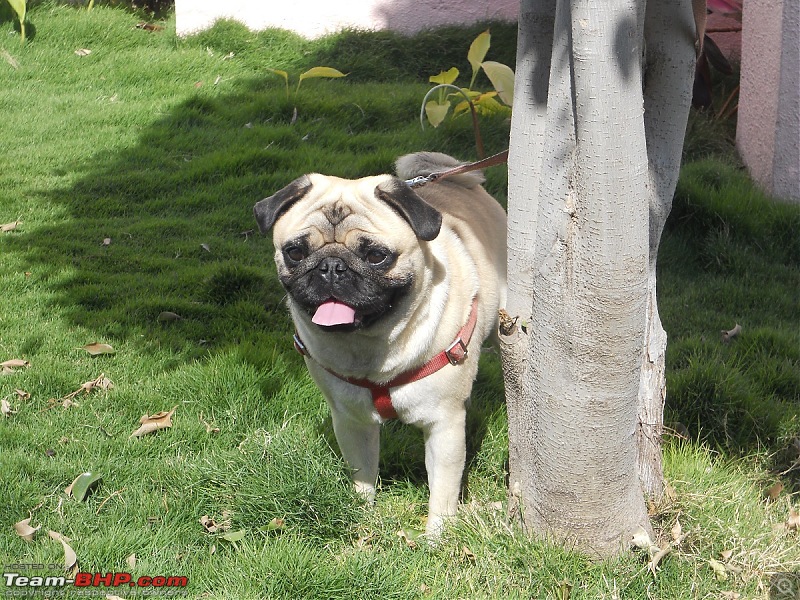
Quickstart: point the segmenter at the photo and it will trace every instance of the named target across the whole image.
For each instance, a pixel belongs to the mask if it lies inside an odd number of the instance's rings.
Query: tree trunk
[[[618,552],[638,526],[649,527],[640,479],[657,492],[661,483],[659,435],[663,408],[663,338],[655,302],[655,256],[664,220],[653,231],[650,215],[655,209],[667,214],[670,206],[661,201],[670,181],[673,191],[687,114],[651,94],[647,102],[643,97],[642,62],[646,19],[655,23],[660,7],[645,15],[644,0],[587,3],[564,0],[522,1],[509,172],[509,315],[518,317],[516,331],[501,337],[509,420],[511,509],[520,511],[525,526],[602,557]],[[649,130],[681,117],[677,158],[649,157]],[[692,46],[693,27],[671,44]],[[670,45],[647,53],[657,65]],[[668,12],[657,17],[669,22],[677,17]],[[643,117],[643,106],[661,112]],[[673,148],[676,135],[667,134],[670,144],[657,142]],[[656,35],[656,44],[667,38]]]
[[[666,398],[665,359],[667,335],[662,326],[658,312],[656,288],[656,265],[661,236],[670,211],[678,178],[685,132],[691,101],[694,68],[696,57],[694,49],[695,27],[691,3],[686,0],[652,0],[647,3],[644,29],[646,45],[644,103],[645,128],[651,183],[649,191],[649,268],[647,299],[647,320],[639,395],[638,464],[640,481],[647,496],[657,500],[663,492],[663,473],[661,451],[664,403]]]
[[[522,2],[520,10],[514,105],[518,107],[512,113],[512,147],[509,157],[508,202],[508,294],[506,311],[516,319],[513,335],[500,335],[508,416],[509,440],[533,440],[534,416],[529,409],[530,395],[529,353],[531,312],[533,301],[534,256],[540,180],[543,171],[545,131],[553,126],[547,112],[547,102],[556,0],[543,0],[539,2]],[[521,466],[532,461],[536,449],[529,444],[511,442],[509,446],[509,464]],[[514,515],[518,512],[522,481],[532,482],[530,477],[511,478],[509,513]],[[570,144],[569,135],[564,135],[562,142],[566,150]],[[518,152],[514,147],[515,143],[522,148]]]

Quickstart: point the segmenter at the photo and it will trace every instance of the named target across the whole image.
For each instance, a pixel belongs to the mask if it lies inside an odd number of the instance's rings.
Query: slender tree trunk
[[[509,196],[519,200],[508,203],[508,261],[509,267],[507,311],[517,321],[510,335],[500,335],[508,416],[509,438],[513,440],[533,440],[535,421],[529,407],[531,388],[529,369],[530,322],[533,299],[534,255],[539,193],[544,157],[545,129],[553,126],[547,112],[547,102],[556,0],[543,0],[539,2],[521,2],[516,70],[518,80],[515,86],[514,110],[512,114],[512,142],[524,148],[511,152],[509,158]],[[512,443],[509,448],[511,464],[523,469],[531,462],[536,449],[525,443]],[[516,476],[511,482],[509,512],[518,516],[522,482],[533,485],[532,473]],[[565,149],[570,143],[568,134],[562,139]],[[525,494],[531,494],[526,487]]]
[[[566,0],[522,0],[509,171],[509,314],[517,319],[517,327],[501,336],[509,419],[511,508],[520,512],[526,527],[603,557],[620,550],[637,526],[649,527],[640,480],[661,483],[659,435],[663,405],[663,347],[655,300],[655,254],[663,220],[655,235],[649,225],[651,211],[666,208],[652,189],[664,187],[652,169],[673,169],[673,161],[649,158],[646,131],[658,126],[656,115],[643,116],[643,45],[645,25],[645,0],[619,0],[592,3]],[[658,118],[669,121],[671,107],[651,98],[648,105],[665,112]],[[646,434],[653,436],[648,455],[638,450]],[[652,315],[659,327],[645,327]],[[655,23],[656,11],[646,17]]]
[[[665,361],[667,338],[659,316],[656,293],[656,265],[661,236],[670,211],[678,178],[687,119],[689,113],[696,56],[694,50],[695,28],[691,2],[687,0],[649,0],[645,14],[646,59],[645,64],[644,113],[650,176],[649,247],[649,268],[647,299],[647,320],[639,395],[638,463],[640,482],[648,497],[658,500],[663,490],[663,473],[661,447],[664,404],[666,396]]]

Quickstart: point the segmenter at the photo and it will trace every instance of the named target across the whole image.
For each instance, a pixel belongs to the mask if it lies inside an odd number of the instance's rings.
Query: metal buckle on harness
[[[308,353],[306,348],[296,332],[293,337],[294,346],[297,352],[306,357]]]
[[[466,359],[468,352],[467,346],[459,336],[445,351],[445,354],[451,365],[458,365]]]

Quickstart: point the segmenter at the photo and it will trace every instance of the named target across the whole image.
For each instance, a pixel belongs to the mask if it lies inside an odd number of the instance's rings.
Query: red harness
[[[410,383],[424,378],[436,372],[447,365],[458,365],[466,359],[469,343],[477,322],[477,298],[473,298],[471,310],[467,323],[463,326],[450,346],[436,355],[420,367],[404,372],[388,382],[381,384],[365,379],[351,378],[340,375],[326,368],[329,373],[350,384],[370,390],[374,407],[381,417],[387,420],[399,417],[393,406],[390,394],[390,388]],[[295,349],[302,355],[312,358],[296,332],[294,338]]]

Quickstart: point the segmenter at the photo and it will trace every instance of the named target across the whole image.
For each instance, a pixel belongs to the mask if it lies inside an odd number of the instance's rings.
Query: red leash
[[[440,352],[422,366],[402,373],[387,383],[381,384],[365,379],[349,378],[336,373],[326,368],[329,373],[350,384],[370,390],[374,407],[381,417],[386,420],[394,419],[398,417],[391,401],[390,388],[407,384],[424,378],[438,371],[449,364],[457,365],[463,362],[467,357],[469,344],[477,322],[477,297],[472,300],[471,310],[467,323],[461,328],[452,344],[446,349]],[[294,345],[296,350],[303,355],[312,358],[296,332],[294,338]]]

